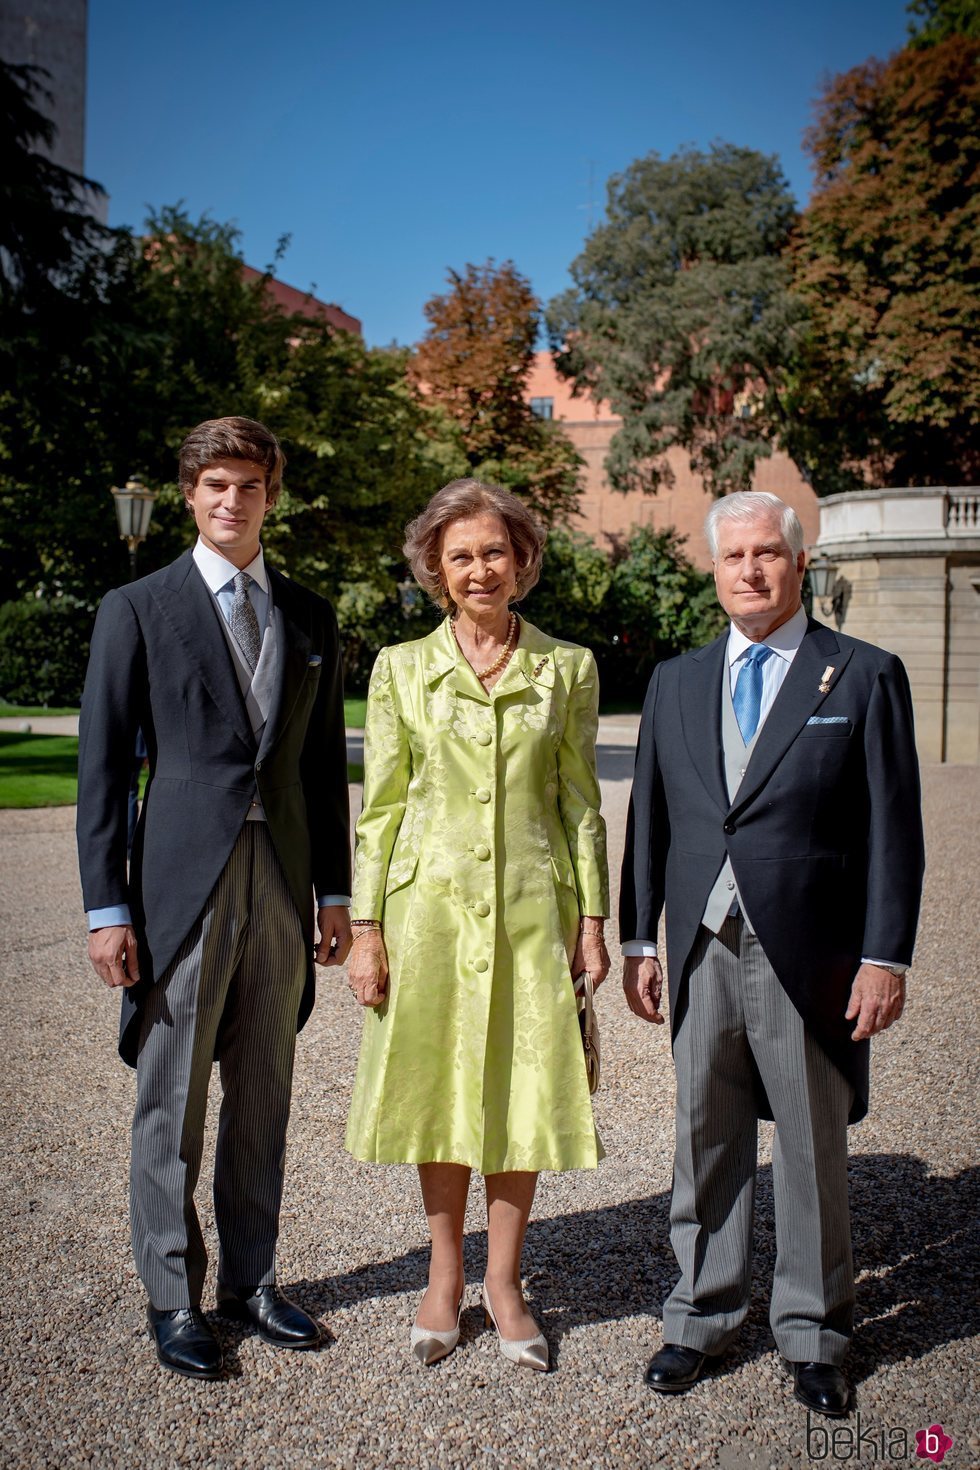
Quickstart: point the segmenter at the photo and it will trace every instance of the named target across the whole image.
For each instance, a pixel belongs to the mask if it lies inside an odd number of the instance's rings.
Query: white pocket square
[[[850,723],[848,717],[842,716],[811,716],[807,721],[807,725],[846,724]]]
[[[314,654],[309,657],[308,662],[308,667],[315,667],[322,664],[322,656]]]

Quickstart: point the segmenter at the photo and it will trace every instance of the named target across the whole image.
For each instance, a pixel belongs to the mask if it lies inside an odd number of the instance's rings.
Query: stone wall
[[[844,632],[875,643],[901,656],[908,671],[914,699],[918,748],[923,761],[980,764],[980,490],[969,488],[928,487],[867,491],[825,498],[820,504],[820,531],[816,549],[838,567],[833,606],[813,609]]]

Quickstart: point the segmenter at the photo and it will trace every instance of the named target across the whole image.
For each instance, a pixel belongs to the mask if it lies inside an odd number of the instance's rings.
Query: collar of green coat
[[[514,673],[521,675],[530,683],[546,688],[553,687],[555,680],[554,656],[558,643],[521,617],[520,638],[516,649],[495,690],[499,688]],[[429,687],[433,687],[449,673],[456,671],[463,659],[448,617],[434,631],[423,640],[424,652],[423,662]]]

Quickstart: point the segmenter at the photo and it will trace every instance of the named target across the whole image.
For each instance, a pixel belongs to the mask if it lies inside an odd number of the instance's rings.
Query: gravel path
[[[341,1148],[360,1020],[340,977],[321,983],[320,1002],[299,1044],[279,1270],[284,1288],[329,1324],[332,1341],[315,1355],[277,1352],[243,1329],[218,1322],[230,1365],[225,1382],[197,1384],[159,1370],[144,1329],[142,1292],[129,1255],[125,1177],[134,1079],[114,1055],[116,1003],[95,980],[86,961],[69,809],[0,812],[3,1068],[0,1085],[6,1168],[4,1214],[11,1256],[0,1299],[0,1384],[4,1405],[0,1465],[168,1470],[176,1466],[272,1467],[713,1466],[731,1470],[809,1464],[805,1413],[791,1399],[767,1326],[766,1303],[774,1256],[768,1129],[760,1143],[755,1304],[735,1350],[716,1374],[682,1399],[660,1399],[641,1384],[646,1361],[660,1341],[659,1311],[674,1272],[667,1234],[673,1092],[666,1028],[645,1028],[626,1013],[615,974],[600,996],[605,1078],[595,1108],[608,1156],[595,1174],[543,1175],[525,1255],[528,1288],[552,1346],[555,1371],[545,1377],[518,1371],[502,1360],[475,1304],[486,1247],[479,1192],[473,1191],[466,1247],[468,1288],[461,1346],[448,1361],[424,1371],[408,1357],[408,1329],[426,1273],[425,1236],[414,1171],[357,1164]],[[925,770],[930,873],[907,1016],[875,1048],[872,1115],[852,1133],[851,1180],[858,1287],[857,1331],[848,1366],[857,1385],[864,1462],[907,1435],[914,1464],[916,1430],[940,1422],[954,1439],[950,1470],[980,1464],[977,1368],[977,1020],[976,846],[980,769],[945,767]],[[635,720],[603,720],[601,757],[614,863],[621,853]],[[207,1191],[198,1200],[209,1241],[213,1241]],[[828,1453],[821,1419],[810,1457]]]

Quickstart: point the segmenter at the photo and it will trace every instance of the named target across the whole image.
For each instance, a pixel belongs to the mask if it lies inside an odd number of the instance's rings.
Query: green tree
[[[913,23],[909,26],[910,46],[914,49],[922,49],[945,40],[954,35],[980,40],[980,0],[913,0],[906,8],[910,15],[919,18],[919,24]]]
[[[504,485],[523,497],[549,525],[576,512],[581,461],[559,425],[534,416],[525,398],[540,321],[540,306],[527,281],[509,261],[498,267],[490,260],[482,266],[467,265],[464,272],[449,271],[450,290],[431,299],[423,308],[430,326],[411,363],[411,376],[422,400],[441,410],[442,418],[432,418],[433,431],[456,448],[457,472]]]
[[[532,621],[554,635],[592,648],[599,665],[603,701],[622,700],[640,704],[653,667],[658,661],[708,641],[726,624],[717,602],[711,575],[696,570],[685,553],[683,539],[672,530],[657,532],[649,528],[636,528],[608,554],[581,534],[559,528],[549,534],[540,582],[526,598],[523,609]]]
[[[111,290],[90,304],[84,327],[69,343],[36,341],[16,365],[13,388],[0,399],[0,432],[7,448],[8,471],[0,476],[0,502],[5,510],[3,539],[12,592],[58,591],[96,601],[106,588],[126,578],[107,488],[135,469],[160,493],[149,540],[140,553],[142,572],[163,564],[191,542],[194,530],[176,485],[176,452],[186,432],[200,420],[233,412],[261,418],[281,436],[288,456],[286,486],[264,535],[271,554],[287,571],[334,598],[348,637],[354,678],[359,680],[379,643],[400,634],[403,618],[401,541],[403,527],[443,477],[445,445],[429,422],[435,411],[419,401],[406,382],[406,353],[370,350],[353,334],[333,331],[324,321],[283,314],[267,289],[267,277],[245,283],[235,230],[207,219],[192,223],[180,209],[167,209],[151,219],[141,241],[131,241]]]
[[[85,209],[85,198],[104,194],[100,185],[51,161],[38,149],[52,147],[56,127],[36,104],[47,95],[41,68],[0,62],[0,137],[5,165],[0,176],[0,302],[5,306],[15,297],[36,313],[49,296],[72,295],[98,277],[99,255],[114,235]]]
[[[980,280],[977,243],[980,238],[980,43],[954,35],[923,50],[903,50],[886,62],[871,60],[830,81],[807,141],[817,180],[793,253],[796,287],[808,309],[810,324],[787,399],[790,449],[821,493],[856,488],[869,480],[897,484],[973,483],[980,466],[977,426],[980,396]]]
[[[34,103],[41,86],[35,69],[0,65],[0,147],[5,163],[0,194],[0,582],[7,597],[29,589],[57,597],[61,591],[79,591],[88,597],[106,548],[104,536],[95,531],[83,488],[90,460],[97,458],[103,406],[127,328],[116,308],[131,264],[132,240],[123,232],[106,230],[83,210],[84,191],[99,187],[50,162],[37,148],[51,144],[55,130]],[[106,474],[100,487],[104,498],[111,480]]]
[[[673,479],[665,454],[676,445],[689,451],[691,467],[714,492],[750,487],[755,461],[768,454],[785,427],[781,393],[803,313],[789,289],[789,270],[782,256],[795,219],[795,205],[776,161],[747,149],[717,143],[706,153],[688,149],[664,161],[653,152],[610,180],[605,222],[594,231],[570,269],[575,286],[549,304],[547,318],[559,369],[580,389],[607,400],[624,421],[606,460],[610,481],[617,489],[654,491]]]

